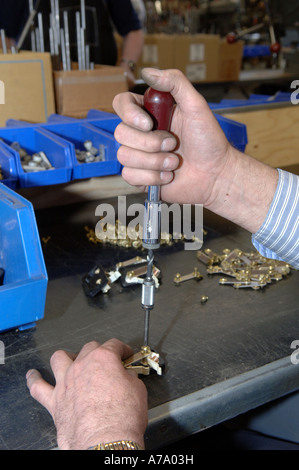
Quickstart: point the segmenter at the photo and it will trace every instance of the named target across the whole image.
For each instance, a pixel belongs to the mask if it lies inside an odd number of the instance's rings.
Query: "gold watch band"
[[[117,441],[106,443],[101,443],[89,448],[89,450],[143,450],[142,446],[135,442],[130,440],[120,440],[122,441]]]

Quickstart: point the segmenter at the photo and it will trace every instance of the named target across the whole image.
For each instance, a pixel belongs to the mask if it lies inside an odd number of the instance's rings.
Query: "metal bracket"
[[[124,361],[123,362],[124,367],[129,370],[134,370],[140,375],[149,375],[151,369],[155,370],[158,375],[162,375],[162,369],[159,363],[159,358],[160,360],[159,354],[151,350],[149,347],[145,346],[146,347],[142,347],[140,352],[134,354]]]
[[[176,274],[174,278],[174,282],[177,286],[178,285],[183,282],[188,280],[195,279],[198,281],[202,279],[203,277],[199,272],[197,268],[195,267],[193,272],[189,274],[187,274],[183,276],[179,273]]]

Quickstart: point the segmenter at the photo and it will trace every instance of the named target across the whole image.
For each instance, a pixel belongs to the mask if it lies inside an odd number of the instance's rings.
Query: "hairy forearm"
[[[228,219],[246,229],[252,233],[254,233],[260,228],[264,221],[274,196],[278,180],[278,174],[277,170],[268,166],[233,148],[230,148],[230,156],[225,167],[217,180],[213,189],[212,195],[206,207],[210,210]]]

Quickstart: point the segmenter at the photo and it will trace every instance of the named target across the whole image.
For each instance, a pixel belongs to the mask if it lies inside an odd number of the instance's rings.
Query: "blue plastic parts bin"
[[[102,176],[119,174],[121,170],[121,166],[116,156],[119,145],[115,140],[113,134],[84,120],[73,122],[64,122],[52,124],[47,124],[43,126],[47,130],[63,139],[71,145],[72,151],[73,177],[72,175],[73,180]],[[75,149],[84,150],[84,142],[87,140],[91,140],[94,147],[98,148],[100,145],[104,145],[105,155],[105,160],[103,161],[86,163],[79,163],[75,154]]]
[[[51,114],[48,118],[47,123],[53,124],[54,123],[71,122],[77,122],[80,120],[77,118],[75,118],[62,115],[56,114]]]
[[[217,103],[209,103],[210,108],[214,111],[216,111],[220,109],[224,109],[238,107],[245,107],[257,105],[275,103],[286,102],[290,102],[291,98],[291,92],[278,92],[272,96],[266,95],[253,94],[247,99],[224,99]]]
[[[243,57],[245,58],[264,57],[269,56],[271,55],[270,46],[266,45],[244,45],[243,52]]]
[[[43,318],[44,314],[48,279],[34,213],[31,203],[0,183],[0,210],[1,216],[0,221],[0,267],[5,270],[4,283],[0,288],[0,332],[16,328],[22,330],[33,327],[37,321]]]
[[[15,157],[15,161],[17,169],[20,187],[31,187],[66,183],[70,181],[72,176],[72,162],[71,149],[69,144],[56,136],[51,134],[40,126],[27,126],[22,128],[10,127],[0,129],[0,136],[7,146],[7,148]],[[22,167],[19,153],[12,149],[9,145],[16,140],[29,154],[32,154],[41,151],[45,152],[50,162],[54,168],[49,170],[37,172],[25,172]]]
[[[12,189],[16,189],[18,181],[18,175],[15,162],[15,158],[11,152],[7,150],[6,146],[0,142],[0,164],[2,172],[4,179],[0,181],[0,183],[4,184]]]
[[[244,152],[248,141],[247,133],[247,129],[245,124],[234,121],[223,116],[215,114],[215,116],[220,126],[225,134],[228,141],[236,148],[242,152]]]
[[[93,119],[100,119],[104,120],[115,119],[119,119],[117,115],[112,113],[102,111],[94,109],[92,109],[88,111],[87,118],[88,120]]]

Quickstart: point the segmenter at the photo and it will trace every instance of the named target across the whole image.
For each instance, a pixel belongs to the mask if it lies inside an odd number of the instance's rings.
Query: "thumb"
[[[154,68],[144,68],[142,71],[142,79],[151,87],[160,91],[170,92],[182,111],[186,110],[188,113],[195,105],[198,113],[198,105],[203,106],[203,111],[206,111],[207,107],[209,109],[208,105],[205,100],[196,90],[187,78],[180,70],[172,69],[162,70]]]

